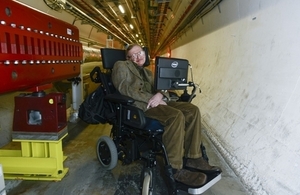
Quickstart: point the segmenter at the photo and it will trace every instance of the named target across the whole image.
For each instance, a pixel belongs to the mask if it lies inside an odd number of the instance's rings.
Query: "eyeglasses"
[[[135,59],[137,59],[137,57],[141,57],[145,55],[145,54],[144,50],[142,50],[136,53],[134,53],[130,56],[127,56],[130,58],[134,60]]]

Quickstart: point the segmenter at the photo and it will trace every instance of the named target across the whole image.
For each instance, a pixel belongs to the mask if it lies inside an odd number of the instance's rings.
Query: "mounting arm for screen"
[[[191,102],[192,100],[196,95],[196,90],[198,86],[193,82],[183,83],[176,82],[172,85],[175,87],[193,87],[191,94],[188,93],[187,89],[185,89],[183,94],[181,95],[179,99],[182,101],[187,102]],[[199,93],[201,93],[201,89],[199,87]]]

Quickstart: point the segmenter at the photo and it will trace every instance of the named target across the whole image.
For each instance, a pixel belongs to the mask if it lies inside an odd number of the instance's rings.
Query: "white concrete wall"
[[[300,143],[300,87],[299,83],[300,75],[300,0],[223,0],[219,6],[200,20],[181,38],[172,47],[172,56],[186,58],[193,67],[194,79],[200,86],[202,91],[193,102],[201,108],[203,123],[207,130],[208,135],[247,187],[253,194],[288,195],[300,194]]]

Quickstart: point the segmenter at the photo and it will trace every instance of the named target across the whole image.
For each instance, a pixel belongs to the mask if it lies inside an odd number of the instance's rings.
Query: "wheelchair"
[[[123,165],[127,165],[135,161],[140,160],[144,162],[141,172],[140,187],[142,195],[155,194],[155,179],[154,174],[156,174],[157,157],[161,156],[163,160],[164,174],[168,190],[168,194],[172,194],[176,195],[180,192],[191,194],[201,194],[221,179],[221,171],[206,173],[207,177],[207,182],[203,185],[196,188],[176,182],[173,176],[172,168],[169,162],[166,149],[162,141],[161,136],[164,131],[163,126],[156,120],[145,117],[143,111],[138,108],[133,106],[134,101],[131,97],[124,96],[117,92],[112,83],[111,78],[111,71],[116,61],[122,60],[126,60],[125,50],[106,48],[101,49],[103,70],[96,66],[90,74],[92,81],[99,84],[104,89],[105,93],[104,99],[108,103],[109,107],[107,111],[107,121],[112,127],[110,136],[101,136],[98,141],[96,147],[97,157],[101,165],[107,170],[113,170],[116,166],[119,159]],[[184,101],[190,101],[195,95],[196,88],[194,84],[190,82],[189,85],[194,87],[191,95],[185,92],[180,98]],[[204,159],[208,160],[204,145],[200,145]],[[150,63],[148,58],[145,63]]]

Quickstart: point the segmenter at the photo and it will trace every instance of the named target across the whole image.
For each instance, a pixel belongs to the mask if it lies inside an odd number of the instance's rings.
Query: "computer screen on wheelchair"
[[[157,56],[155,60],[155,79],[154,83],[156,91],[157,90],[185,90],[188,85],[188,72],[189,64],[188,60],[184,59],[174,58],[170,58]]]

